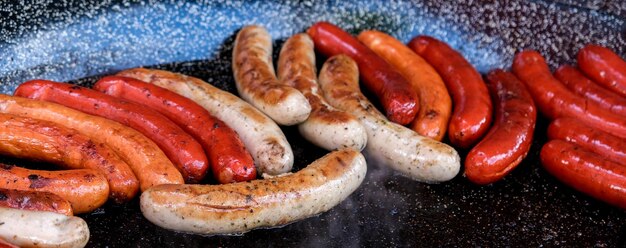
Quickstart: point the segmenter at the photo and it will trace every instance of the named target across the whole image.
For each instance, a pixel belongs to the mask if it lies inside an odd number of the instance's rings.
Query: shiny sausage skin
[[[320,52],[327,57],[340,54],[345,54],[354,59],[357,63],[361,72],[360,77],[367,89],[376,95],[386,113],[387,117],[392,121],[402,125],[409,124],[415,117],[419,110],[419,100],[417,94],[406,79],[395,70],[381,58],[351,35],[340,28],[328,22],[319,22],[311,26],[307,31],[315,43],[315,48]]]
[[[98,171],[90,169],[83,169],[54,171],[32,170],[4,164],[0,164],[0,188],[19,190],[28,190],[53,193],[68,201],[71,205],[74,213],[78,214],[91,212],[101,206],[107,201],[109,193],[109,185],[106,178]]]
[[[416,117],[410,124],[410,128],[420,134],[438,141],[442,140],[446,133],[449,120],[451,115],[452,103],[450,96],[442,79],[435,69],[422,58],[401,42],[393,37],[382,32],[371,30],[360,32],[358,39],[386,61],[408,80],[419,97],[419,111]]]
[[[567,185],[590,196],[626,210],[626,164],[619,164],[609,160],[605,160],[602,156],[586,150],[580,147],[562,140],[552,140],[545,144],[542,148],[540,156],[543,166],[548,172]]]
[[[456,176],[460,169],[460,158],[456,150],[446,144],[424,137],[405,127],[387,120],[360,91],[358,80],[359,69],[353,59],[345,55],[338,55],[330,58],[325,62],[319,76],[319,82],[326,98],[332,106],[345,111],[349,111],[357,117],[365,128],[368,135],[365,151],[368,157],[384,166],[391,168],[415,180],[430,183],[436,183],[450,180]]]
[[[206,110],[191,100],[161,87],[132,78],[116,76],[109,76],[103,78],[96,83],[93,88],[104,93],[151,108],[164,115],[181,127],[201,143],[209,159],[213,174],[219,183],[228,183],[255,179],[257,174],[253,160],[236,133],[222,121],[214,117]]]
[[[495,116],[493,125],[485,136],[467,155],[465,161],[465,175],[471,182],[482,185],[492,183],[501,179],[509,173],[526,157],[531,145],[536,122],[536,109],[532,97],[522,82],[511,73],[498,69],[490,72],[487,76],[488,87],[495,105]]]
[[[493,107],[488,90],[481,76],[471,64],[459,53],[443,42],[434,38],[426,36],[417,36],[410,41],[408,45],[411,49],[421,56],[431,65],[437,70],[444,80],[447,88],[452,97],[454,109],[448,128],[448,135],[451,143],[455,146],[463,148],[469,148],[480,140],[487,132],[491,124]]]
[[[286,41],[280,52],[278,63],[278,74],[280,82],[295,88],[301,92],[307,99],[312,109],[311,113],[306,121],[300,124],[298,128],[301,135],[312,143],[325,149],[330,151],[343,148],[352,148],[360,151],[366,146],[367,135],[364,128],[356,118],[347,112],[339,110],[329,105],[323,97],[320,92],[317,80],[314,46],[313,42],[309,36],[304,33],[300,33],[293,36]]]
[[[580,49],[577,58],[578,64],[582,71],[596,82],[600,84],[623,97],[626,97],[626,62],[611,50],[601,46],[590,44]]]
[[[7,241],[1,238],[0,239],[0,248],[21,248],[17,246],[7,242]]]
[[[140,132],[155,142],[178,168],[186,182],[198,182],[205,176],[208,166],[208,161],[200,144],[192,137],[166,117],[155,111],[134,103],[126,101],[86,88],[69,84],[42,80],[32,80],[22,84],[15,90],[15,95],[35,99],[53,102],[91,114],[103,117],[126,125]]]
[[[570,90],[579,96],[580,96],[596,103],[600,106],[611,111],[619,115],[626,116],[626,98],[606,89],[590,80],[586,76],[573,66],[563,65],[555,71],[554,76]]]
[[[546,116],[551,119],[555,119],[561,117],[573,117],[588,125],[608,132],[619,137],[626,138],[626,117],[616,115],[594,103],[576,95],[568,89],[556,79],[552,75],[549,68],[541,54],[535,51],[529,50],[518,53],[515,57],[512,66],[514,72],[526,85],[540,111]]]
[[[165,88],[190,99],[202,106],[214,116],[222,120],[235,130],[253,157],[259,174],[276,175],[291,171],[294,159],[291,147],[283,133],[276,123],[257,109],[241,99],[225,91],[219,89],[197,78],[187,76],[166,71],[140,68],[121,71],[118,76],[131,77]]]
[[[151,222],[164,228],[180,231],[208,234],[241,233],[260,227],[273,227],[287,224],[322,213],[337,205],[357,189],[364,179],[367,168],[364,157],[357,150],[345,149],[332,152],[295,173],[274,178],[219,185],[163,185],[152,188],[142,194],[140,204],[143,215]]]
[[[131,128],[114,121],[88,114],[54,103],[0,94],[0,112],[25,117],[48,121],[76,130],[96,142],[105,144],[125,161],[135,174],[142,191],[155,185],[164,184],[180,184],[184,183],[183,177],[159,147],[147,137]]]
[[[104,144],[93,141],[74,130],[51,122],[16,116],[8,114],[0,114],[0,154],[9,156],[53,163],[67,169],[93,169],[103,174],[108,181],[106,192],[110,193],[110,197],[117,202],[125,202],[130,200],[138,193],[138,182],[128,165]],[[91,176],[93,183],[98,183],[99,176]],[[107,199],[105,194],[102,204]],[[83,211],[73,209],[78,213]],[[71,187],[66,190],[71,192]],[[24,178],[29,176],[25,174]]]
[[[7,189],[0,189],[0,207],[37,211],[46,211],[53,212],[69,216],[73,216],[73,212],[71,204],[63,198],[53,193],[36,191]],[[3,164],[0,163],[0,169],[9,167],[9,165]]]
[[[72,216],[68,216],[56,213],[44,211],[36,211],[6,208],[0,207],[0,219],[3,223],[0,227],[0,239],[3,239],[12,244],[22,247],[61,248],[75,248],[84,247],[88,242],[90,233],[86,222],[80,218]]]
[[[593,128],[582,123],[578,120],[574,118],[558,118],[550,123],[548,127],[548,135],[549,139],[558,139],[570,142],[585,149],[596,153],[608,159],[618,163],[626,164],[626,140],[607,133],[599,129]]]
[[[294,125],[305,121],[308,117],[311,111],[311,107],[308,101],[300,92],[293,88],[284,84],[280,84],[276,78],[272,61],[272,45],[271,38],[266,29],[259,26],[251,25],[243,28],[237,34],[234,46],[232,58],[232,66],[237,89],[241,97],[248,102],[262,111],[279,124],[284,125]]]

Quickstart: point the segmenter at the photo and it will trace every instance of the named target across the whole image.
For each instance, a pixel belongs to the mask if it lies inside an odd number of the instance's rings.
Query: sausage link
[[[549,139],[558,139],[567,141],[588,150],[596,153],[608,159],[618,163],[626,163],[626,140],[620,138],[603,131],[599,129],[593,128],[580,122],[577,118],[565,118],[559,118],[552,121],[548,127],[548,135]]]
[[[0,207],[36,211],[46,211],[53,212],[69,216],[73,215],[72,205],[65,199],[53,193],[36,191],[7,189],[0,189]],[[6,168],[10,165],[2,164],[0,162],[0,168]]]
[[[330,151],[342,148],[352,148],[360,151],[365,147],[367,138],[365,130],[356,118],[347,112],[339,110],[329,105],[320,93],[317,81],[317,77],[315,60],[314,45],[310,37],[306,33],[301,33],[293,36],[287,40],[281,49],[278,64],[278,74],[280,82],[299,90],[307,99],[312,109],[308,119],[298,126],[299,131],[302,136],[314,144]]]
[[[514,73],[525,83],[540,111],[549,118],[554,119],[561,117],[573,117],[588,125],[608,132],[619,137],[626,138],[626,117],[616,115],[594,103],[576,95],[570,91],[556,79],[552,75],[549,68],[541,54],[535,51],[530,50],[518,53],[515,57],[512,66]]]
[[[213,174],[220,183],[227,183],[252,180],[257,175],[253,160],[236,133],[222,121],[212,116],[208,111],[189,99],[161,87],[132,78],[116,76],[109,76],[103,78],[96,83],[93,88],[104,93],[154,109],[167,117],[185,130],[201,143],[209,159]]]
[[[95,170],[89,169],[81,169],[57,171],[32,170],[4,164],[0,164],[0,188],[7,189],[47,192],[57,195],[66,200],[71,204],[74,213],[78,214],[91,212],[101,206],[107,201],[109,193],[109,185],[106,178],[102,174]]]
[[[73,248],[84,247],[87,243],[89,239],[89,230],[86,222],[80,218],[72,216],[68,216],[56,213],[43,211],[35,211],[7,208],[0,207],[0,219],[3,223],[0,227],[0,238],[5,240],[12,244],[22,247],[61,248]]]
[[[311,107],[308,101],[300,92],[293,88],[278,82],[274,70],[272,60],[272,44],[270,36],[265,28],[258,26],[252,25],[242,28],[238,33],[235,41],[232,58],[232,66],[237,89],[241,97],[248,102],[262,111],[279,124],[284,125],[291,125],[298,124],[305,121],[308,117],[311,111]]]
[[[364,157],[357,150],[345,149],[332,152],[295,173],[275,178],[219,185],[163,185],[152,188],[142,194],[140,203],[141,211],[147,219],[158,226],[179,231],[208,234],[239,233],[262,227],[273,227],[287,224],[322,213],[337,205],[357,189],[364,179],[367,168]]]
[[[619,164],[612,161],[606,160],[603,157],[572,144],[561,140],[552,140],[545,144],[542,148],[540,156],[543,166],[548,172],[567,185],[579,191],[598,199],[626,210],[626,164]]]
[[[368,157],[413,179],[421,182],[436,183],[450,180],[456,176],[460,169],[460,158],[457,152],[451,147],[443,143],[424,137],[405,127],[387,120],[360,91],[358,83],[358,68],[354,60],[345,55],[338,55],[330,58],[325,62],[320,73],[319,82],[326,98],[332,106],[354,114],[365,128],[368,135],[365,151]]]
[[[167,71],[136,68],[121,72],[117,75],[135,78],[170,90],[188,98],[199,104],[213,115],[226,123],[236,131],[253,157],[259,174],[277,175],[288,172],[292,169],[294,159],[292,149],[282,131],[273,121],[257,109],[239,98],[225,91],[219,89],[199,79]]]
[[[417,95],[407,80],[376,54],[349,34],[340,28],[328,22],[317,22],[306,31],[314,41],[316,49],[324,55],[330,57],[334,55],[343,54],[347,55],[356,61],[361,72],[360,77],[366,88],[377,96],[390,121],[403,125],[409,124],[415,117],[419,110],[419,100]]]
[[[86,113],[103,117],[116,121],[135,129],[154,141],[164,152],[177,167],[186,181],[191,183],[200,181],[205,175],[208,168],[208,161],[202,147],[196,140],[167,118],[155,111],[136,104],[113,97],[90,89],[68,84],[42,80],[33,80],[22,84],[15,90],[15,95],[35,99],[49,101],[82,111]]]
[[[421,56],[431,65],[436,69],[443,78],[447,88],[452,97],[454,109],[448,128],[448,135],[451,143],[457,147],[468,148],[478,142],[487,132],[491,124],[493,107],[488,90],[481,76],[471,64],[459,53],[443,42],[434,38],[426,36],[417,36],[410,41],[408,45],[411,49]]]
[[[450,96],[442,79],[435,69],[422,58],[401,42],[393,37],[382,32],[371,30],[360,32],[358,39],[362,42],[379,56],[386,60],[389,64],[407,79],[419,97],[419,111],[416,117],[410,124],[410,128],[419,134],[440,141],[445,136],[451,113],[452,104]]]
[[[570,90],[577,95],[587,99],[596,103],[601,107],[605,108],[618,115],[626,116],[626,98],[623,97],[611,91],[606,89],[592,81],[574,67],[565,65],[560,67],[555,71],[554,76]]]
[[[598,45],[589,44],[581,49],[577,55],[577,59],[579,66],[583,72],[592,78],[596,82],[616,93],[626,98],[626,61],[609,49]]]
[[[72,129],[50,122],[6,114],[0,114],[0,150],[0,154],[21,158],[52,163],[68,169],[93,169],[103,174],[108,181],[106,192],[110,193],[110,197],[117,202],[123,202],[131,200],[138,193],[138,181],[126,163],[122,160],[104,144],[93,141]],[[98,182],[96,176],[92,176],[94,183]],[[74,212],[82,212],[75,209]],[[105,195],[104,200],[108,199]]]
[[[488,83],[487,85],[495,105],[495,117],[493,126],[485,136],[468,154],[465,161],[465,174],[470,181],[477,184],[488,184],[498,181],[517,167],[526,156],[531,146],[536,120],[536,109],[532,97],[522,82],[511,73],[499,69],[490,72],[487,76]]]
[[[52,122],[75,130],[97,143],[104,143],[120,157],[131,168],[139,182],[142,191],[159,184],[180,184],[184,183],[183,177],[159,147],[148,138],[134,129],[104,118],[88,114],[54,103],[0,94],[0,113],[4,113]]]

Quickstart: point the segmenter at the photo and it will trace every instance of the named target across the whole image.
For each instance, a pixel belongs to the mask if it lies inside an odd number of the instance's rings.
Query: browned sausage
[[[134,197],[138,191],[138,181],[126,163],[122,160],[105,145],[91,140],[74,130],[51,122],[5,114],[0,114],[0,154],[39,161],[50,162],[69,169],[94,169],[104,174],[110,185],[110,197],[118,202],[128,201]]]
[[[71,205],[74,213],[78,214],[91,212],[102,205],[107,201],[109,193],[109,185],[104,175],[95,170],[89,169],[83,169],[55,171],[32,170],[10,165],[0,164],[0,188],[9,189],[47,192],[55,194],[68,201]]]
[[[4,207],[27,210],[40,211],[46,211],[58,213],[69,216],[73,216],[72,206],[67,200],[53,193],[36,191],[5,189],[0,189],[0,207]],[[2,164],[0,162],[0,168],[6,168],[10,165]]]

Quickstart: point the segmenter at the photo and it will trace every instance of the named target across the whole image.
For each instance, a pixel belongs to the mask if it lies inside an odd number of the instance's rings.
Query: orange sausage
[[[109,193],[109,185],[106,178],[102,174],[95,170],[89,169],[84,169],[57,171],[32,170],[10,165],[0,164],[0,188],[19,190],[25,190],[47,192],[57,195],[66,200],[71,204],[74,213],[78,214],[91,212],[102,205],[107,201]]]
[[[153,110],[134,103],[122,100],[91,89],[69,84],[43,80],[32,80],[19,85],[14,95],[58,103],[90,114],[99,116],[119,122],[140,132],[155,142],[177,167],[187,182],[193,183],[201,180],[206,174],[208,167],[208,161],[201,145],[192,137],[166,117]]]
[[[73,216],[73,212],[71,204],[63,198],[55,194],[47,192],[7,189],[0,189],[0,207],[14,208],[17,209],[37,211],[45,211],[58,213],[69,216]],[[0,163],[0,168],[5,168],[9,167],[8,165]]]
[[[138,180],[142,191],[156,185],[165,184],[183,184],[184,180],[181,174],[158,146],[151,140],[137,131],[120,123],[100,117],[92,115],[54,103],[0,94],[0,113],[12,114],[18,116],[48,121],[73,129],[86,136],[95,142],[104,143],[117,154],[131,168]]]
[[[104,144],[95,142],[91,140],[72,129],[50,122],[6,114],[0,114],[0,154],[22,158],[53,163],[68,169],[94,169],[104,174],[110,185],[110,197],[117,202],[123,202],[131,199],[138,193],[138,182],[128,165],[124,162]]]
[[[582,48],[577,55],[577,59],[579,66],[583,72],[592,78],[596,82],[611,90],[616,93],[620,94],[622,97],[626,97],[626,61],[609,49],[601,46],[591,44]]]
[[[360,33],[358,39],[397,70],[402,76],[408,80],[419,97],[419,111],[415,119],[411,122],[410,127],[419,134],[436,140],[441,141],[446,133],[448,122],[450,118],[452,105],[450,96],[442,79],[433,67],[422,58],[402,43],[391,36],[379,31],[368,30]]]
[[[547,64],[541,54],[535,51],[530,50],[518,53],[515,57],[513,63],[513,71],[526,85],[540,111],[549,118],[554,119],[561,117],[573,117],[588,125],[608,132],[619,137],[626,138],[626,117],[616,115],[593,102],[588,101],[570,91],[553,76]]]
[[[454,104],[454,111],[450,120],[448,128],[448,135],[451,143],[456,146],[463,148],[468,148],[480,140],[487,132],[491,124],[493,107],[488,90],[481,76],[475,68],[459,53],[443,42],[434,38],[426,36],[418,36],[411,40],[408,45],[411,49],[428,61],[439,73],[442,77],[451,96]]]

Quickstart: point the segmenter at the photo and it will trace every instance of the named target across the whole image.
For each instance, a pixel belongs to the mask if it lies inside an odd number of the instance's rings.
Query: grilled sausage
[[[578,119],[572,118],[558,118],[550,123],[548,127],[548,135],[549,139],[558,139],[567,141],[588,150],[596,153],[608,159],[618,163],[626,163],[626,140],[620,138],[598,129],[593,128],[582,123]]]
[[[583,72],[593,79],[593,80],[623,97],[626,97],[626,61],[609,49],[598,45],[589,44],[581,49],[577,55],[577,59],[579,66]]]
[[[439,141],[445,136],[451,113],[452,104],[450,96],[442,79],[433,67],[422,58],[401,42],[393,37],[382,32],[371,30],[360,32],[358,39],[362,42],[379,56],[383,58],[403,76],[407,79],[419,97],[419,111],[416,117],[410,124],[410,128],[423,136]]]
[[[283,225],[327,211],[338,204],[355,191],[364,179],[367,170],[364,157],[356,150],[346,149],[333,152],[317,160],[298,172],[275,178],[220,185],[163,185],[152,188],[142,194],[140,204],[142,212],[147,219],[159,226],[169,229],[180,231],[210,234],[245,232],[258,227],[270,227]]]
[[[532,97],[522,82],[517,79],[513,74],[502,70],[494,70],[487,75],[489,91],[495,104],[495,115],[494,124],[486,135],[467,155],[465,161],[465,174],[470,181],[477,184],[488,184],[498,181],[512,171],[526,156],[531,146],[536,120],[536,109]]]
[[[209,159],[213,174],[219,183],[227,183],[252,180],[257,174],[252,157],[246,149],[236,133],[222,121],[214,117],[206,110],[196,103],[189,99],[161,87],[132,78],[116,76],[109,76],[103,78],[96,83],[93,88],[110,95],[129,101],[144,105],[156,110],[167,117],[185,130],[201,143]]]
[[[35,211],[46,211],[53,212],[69,216],[73,216],[72,206],[68,201],[57,195],[52,193],[35,191],[6,189],[0,189],[0,208],[11,208]],[[7,168],[9,165],[0,164],[0,168]]]
[[[529,50],[518,53],[515,57],[513,63],[513,72],[525,83],[540,111],[549,118],[554,119],[561,117],[570,117],[577,118],[582,122],[588,125],[608,132],[619,137],[626,138],[626,117],[616,115],[592,102],[586,100],[569,91],[566,87],[553,77],[543,57],[536,51]]]
[[[343,54],[347,55],[356,61],[361,72],[360,77],[366,88],[377,96],[390,121],[403,125],[409,124],[415,117],[419,110],[419,100],[417,94],[405,78],[397,72],[387,63],[355,38],[340,28],[328,22],[319,22],[311,26],[307,31],[315,43],[315,48],[325,56],[330,57],[334,55]]]
[[[561,140],[552,140],[545,144],[542,148],[540,156],[543,166],[548,172],[567,185],[576,189],[595,198],[624,209],[626,209],[626,175],[626,164],[619,164],[609,160],[605,160],[603,157],[572,144]]]
[[[491,124],[493,107],[490,99],[488,90],[481,76],[471,64],[458,52],[453,49],[445,43],[434,38],[426,36],[417,36],[407,44],[414,51],[421,56],[436,69],[443,78],[447,88],[452,97],[454,108],[452,116],[449,123],[448,134],[450,141],[455,146],[463,148],[469,148],[480,140],[488,130]]]
[[[93,169],[103,174],[108,181],[109,186],[106,190],[112,199],[118,202],[128,201],[134,197],[138,191],[138,182],[129,167],[113,152],[105,144],[94,142],[76,131],[51,122],[16,116],[8,114],[0,114],[0,154],[21,158],[53,163],[67,169]],[[87,178],[94,182],[98,182],[98,175],[92,175]],[[83,211],[74,209],[75,213]],[[105,194],[103,203],[107,198]],[[29,176],[24,173],[24,177]]]
[[[19,247],[10,243],[9,243],[5,240],[1,238],[0,239],[0,248],[19,248]]]
[[[91,115],[54,103],[0,94],[0,113],[5,113],[48,121],[76,130],[83,135],[98,143],[104,143],[120,157],[131,168],[139,182],[142,191],[155,185],[164,184],[180,184],[184,183],[182,176],[171,162],[156,144],[139,132],[131,128],[114,121]]]
[[[358,67],[352,59],[344,55],[332,56],[326,61],[320,73],[319,80],[325,96],[331,105],[345,111],[350,111],[359,119],[366,130],[368,135],[365,151],[371,158],[417,181],[432,183],[447,181],[457,175],[460,169],[460,157],[453,148],[443,143],[421,136],[409,129],[389,121],[360,93],[358,82]]]
[[[208,168],[208,161],[200,144],[188,134],[164,116],[155,111],[130,102],[119,99],[90,89],[68,84],[42,80],[34,80],[21,84],[15,91],[14,95],[53,102],[91,114],[107,118],[121,123],[135,129],[154,141],[170,159],[182,174],[186,182],[198,182],[204,177]]]
[[[614,113],[619,115],[626,116],[626,98],[623,97],[611,91],[606,89],[590,80],[582,73],[572,66],[565,65],[560,67],[555,71],[554,76],[570,90],[579,96],[589,100],[598,104],[599,106],[609,110]]]
[[[366,146],[367,135],[363,127],[355,117],[348,113],[334,108],[328,104],[319,91],[316,69],[314,47],[313,42],[307,34],[301,33],[293,36],[287,40],[281,49],[278,64],[278,74],[280,82],[290,86],[300,91],[307,99],[312,109],[308,119],[297,127],[301,135],[312,143],[327,150],[334,150],[344,148],[352,148],[360,151]]]
[[[47,192],[57,195],[66,200],[70,203],[74,213],[78,214],[91,212],[101,206],[107,201],[109,193],[109,185],[106,178],[100,172],[90,169],[83,169],[55,171],[32,170],[4,164],[0,164],[0,188],[7,189]]]
[[[85,247],[89,239],[89,230],[86,222],[80,218],[46,211],[35,211],[0,207],[0,219],[2,223],[0,226],[0,238],[5,240],[12,244],[22,247],[63,248]]]
[[[232,58],[232,66],[237,89],[241,97],[248,102],[262,111],[279,124],[284,125],[292,125],[301,123],[307,119],[311,111],[311,107],[308,101],[300,92],[293,88],[278,82],[274,70],[272,60],[272,45],[271,38],[267,31],[263,27],[252,25],[241,29],[237,35],[234,46]]]
[[[213,115],[226,123],[236,131],[253,157],[259,174],[276,175],[290,171],[293,165],[293,152],[282,131],[272,120],[255,108],[239,98],[225,91],[219,89],[199,79],[166,71],[137,68],[123,71],[117,74],[121,76],[132,77],[173,91],[194,101],[206,109]]]

